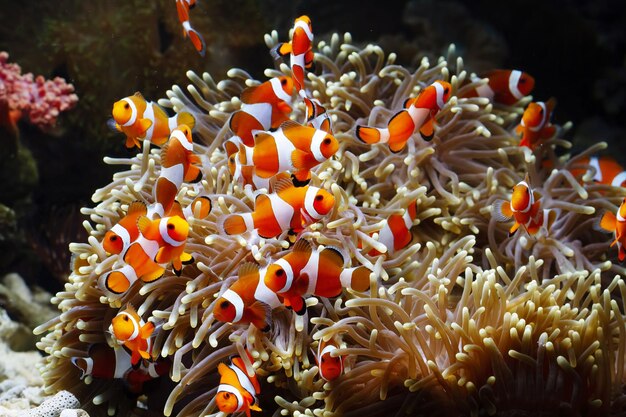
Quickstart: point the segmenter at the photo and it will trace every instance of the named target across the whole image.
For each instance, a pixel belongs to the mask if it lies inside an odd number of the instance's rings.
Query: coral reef
[[[304,317],[279,307],[272,312],[273,328],[265,334],[254,326],[218,322],[212,314],[216,298],[233,283],[240,263],[251,260],[265,266],[287,253],[293,240],[287,231],[276,238],[253,240],[219,234],[216,224],[221,215],[252,210],[255,195],[231,179],[222,145],[230,136],[228,118],[242,106],[238,97],[246,87],[260,83],[242,69],[229,70],[227,79],[217,82],[208,74],[186,73],[192,83],[184,89],[175,85],[160,105],[196,116],[193,151],[201,157],[203,181],[182,186],[176,198],[186,208],[197,194],[209,195],[215,206],[207,218],[188,216],[190,228],[185,248],[196,260],[177,277],[169,267],[162,278],[150,283],[137,282],[121,296],[105,291],[100,277],[121,265],[121,258],[105,253],[101,241],[135,200],[153,203],[153,190],[161,168],[161,151],[145,144],[142,152],[132,158],[106,158],[106,163],[127,168],[92,196],[96,207],[84,209],[89,240],[69,246],[75,257],[69,284],[52,299],[62,313],[35,329],[45,334],[37,346],[48,354],[42,371],[48,392],[66,389],[79,398],[83,408],[93,416],[116,412],[123,416],[137,407],[137,395],[123,378],[82,377],[72,358],[88,358],[90,346],[115,344],[107,331],[113,317],[127,304],[135,305],[138,315],[155,322],[151,359],[172,365],[169,373],[143,385],[140,400],[150,410],[167,415],[196,416],[216,413],[217,365],[231,355],[252,356],[252,367],[262,381],[260,407],[265,411],[295,415],[384,415],[394,413],[441,415],[521,414],[535,410],[562,415],[617,415],[625,409],[626,305],[625,269],[616,263],[609,237],[591,229],[602,210],[615,211],[626,190],[592,183],[592,175],[572,175],[581,158],[607,147],[602,142],[575,156],[566,153],[572,144],[562,137],[569,125],[533,150],[521,146],[513,133],[528,98],[512,106],[496,105],[483,98],[459,98],[485,80],[472,81],[453,48],[433,64],[424,58],[413,70],[396,64],[396,56],[374,45],[356,46],[347,33],[316,45],[315,72],[307,74],[306,87],[332,117],[334,135],[341,145],[335,157],[314,168],[311,184],[331,191],[336,203],[332,213],[299,234],[317,245],[336,247],[350,256],[352,265],[363,265],[371,271],[369,292],[346,291],[335,299],[309,297]],[[404,102],[438,79],[452,84],[452,97],[438,114],[434,139],[429,143],[414,135],[403,152],[391,153],[385,145],[368,146],[355,139],[355,124],[383,126]],[[532,237],[520,232],[508,237],[508,225],[496,222],[490,213],[493,201],[510,198],[510,191],[527,173],[544,207],[558,212],[555,224]],[[402,214],[410,202],[417,202],[412,244],[392,255],[376,238],[391,214]],[[321,380],[308,348],[333,338],[342,341],[337,354],[345,356],[346,372],[332,383]],[[266,77],[291,73],[288,66],[265,70]],[[298,104],[290,117],[303,120],[304,105]],[[265,36],[268,48],[278,44],[278,34]],[[372,247],[382,254],[369,255]]]

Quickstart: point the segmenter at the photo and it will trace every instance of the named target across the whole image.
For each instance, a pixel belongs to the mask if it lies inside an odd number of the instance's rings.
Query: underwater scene
[[[0,417],[310,416],[315,417],[412,416],[626,416],[626,12],[619,1],[531,1],[393,0],[386,3],[318,0],[133,0],[0,2]]]

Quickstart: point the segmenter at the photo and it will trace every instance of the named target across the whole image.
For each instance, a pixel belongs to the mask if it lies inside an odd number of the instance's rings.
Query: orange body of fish
[[[116,339],[131,351],[131,364],[136,365],[140,359],[150,359],[149,348],[149,339],[154,329],[154,324],[151,322],[145,323],[137,313],[133,307],[129,305],[125,310],[121,311],[113,318],[109,329]]]

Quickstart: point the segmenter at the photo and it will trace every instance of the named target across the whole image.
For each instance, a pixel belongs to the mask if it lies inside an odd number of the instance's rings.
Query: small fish
[[[443,107],[448,100],[452,89],[449,83],[439,80],[422,90],[418,97],[414,99],[408,99],[405,103],[405,109],[395,114],[389,121],[386,129],[357,125],[356,130],[356,135],[359,140],[368,144],[383,143],[388,143],[391,152],[398,152],[404,149],[408,140],[414,132],[418,128],[424,140],[430,141],[434,134],[434,119],[436,115]]]
[[[220,383],[216,394],[215,401],[220,411],[227,413],[232,413],[244,411],[247,417],[250,417],[250,410],[258,411],[262,411],[257,402],[256,395],[260,394],[260,386],[256,374],[250,377],[247,373],[245,364],[242,358],[237,356],[232,358],[230,366],[223,363],[218,364],[218,372],[220,375]]]
[[[331,340],[325,342],[322,340],[319,341],[317,351],[314,356],[319,369],[319,373],[322,379],[326,381],[332,381],[338,378],[344,371],[344,356],[332,356],[332,353],[339,349],[335,341],[331,339]]]
[[[616,245],[618,249],[618,260],[623,263],[626,258],[626,198],[624,198],[620,206],[615,214],[611,212],[605,212],[596,225],[596,229],[606,232],[614,233],[615,238],[611,244],[611,247]]]
[[[314,251],[308,241],[300,238],[289,253],[267,267],[263,280],[269,289],[282,297],[285,305],[301,315],[306,312],[305,296],[312,295],[329,298],[339,296],[345,287],[361,292],[370,288],[370,271],[363,266],[350,268],[345,268],[343,255],[335,248],[327,247],[322,250],[320,246]]]
[[[260,237],[269,238],[275,237],[288,230],[298,233],[305,227],[320,220],[331,211],[335,204],[334,196],[327,191],[314,186],[295,187],[292,181],[282,177],[271,188],[276,191],[268,194],[264,193],[258,194],[255,201],[255,209],[252,213],[234,214],[218,218],[218,230],[229,235],[240,234],[257,230]]]
[[[253,132],[257,130],[263,130],[276,129],[284,122],[289,119],[289,115],[292,109],[292,102],[293,82],[291,77],[279,76],[271,79],[257,86],[249,87],[243,91],[240,98],[242,102],[241,110],[234,112],[229,121],[229,127],[240,139],[247,146],[254,146]]]
[[[312,99],[305,96],[303,99],[305,103],[306,113],[305,117],[306,119],[307,125],[312,127],[332,134],[332,124],[330,116],[327,112],[325,108],[318,99]]]
[[[145,203],[139,201],[135,201],[129,205],[126,215],[114,226],[105,234],[102,244],[105,251],[111,254],[121,254],[125,252],[132,243],[136,240],[139,235],[139,231],[137,227],[137,219],[141,216],[146,215],[147,211]]]
[[[196,164],[200,164],[200,158],[193,153],[193,144],[191,130],[187,125],[181,125],[172,131],[169,141],[162,147],[161,154],[161,170],[154,189],[154,198],[156,203],[153,209],[158,215],[162,217],[169,214],[178,192],[183,182],[194,183],[199,182],[202,177],[202,172]]]
[[[552,98],[545,102],[531,102],[523,113],[521,122],[516,128],[516,133],[521,135],[521,140],[519,145],[528,147],[532,149],[537,145],[540,140],[551,138],[556,132],[556,127],[550,123],[550,118],[556,103],[556,99]]]
[[[579,160],[581,164],[589,166],[594,169],[594,175],[593,180],[598,183],[618,187],[624,187],[626,184],[626,171],[617,161],[610,157],[606,156],[599,157],[597,156],[593,156],[589,157],[585,157]],[[570,171],[574,176],[583,175],[591,169],[579,169],[577,168]]]
[[[196,6],[196,0],[176,0],[177,13],[180,22],[183,27],[183,37],[189,37],[194,47],[203,58],[206,52],[206,45],[204,39],[196,30],[192,28],[189,19],[189,10]]]
[[[413,223],[417,216],[417,210],[416,201],[412,201],[407,207],[403,215],[394,214],[389,216],[385,225],[379,232],[378,241],[384,244],[387,248],[387,254],[392,255],[398,251],[406,247],[411,243],[413,237],[411,230]],[[376,256],[381,254],[375,249],[370,249],[369,256]]]
[[[216,302],[213,311],[213,315],[218,321],[236,324],[244,324],[251,323],[259,329],[265,332],[271,329],[271,314],[272,310],[279,307],[281,303],[276,294],[266,286],[262,278],[265,273],[266,268],[259,269],[258,265],[251,263],[244,263],[239,269],[238,274],[239,278],[220,297]]]
[[[518,229],[521,225],[529,235],[533,235],[537,233],[541,227],[545,227],[548,231],[556,218],[556,212],[552,210],[542,209],[540,207],[539,195],[530,188],[528,174],[525,179],[514,186],[511,201],[498,200],[494,202],[492,209],[492,216],[499,222],[505,222],[509,221],[513,218],[515,222],[508,233],[511,237]]]
[[[292,39],[289,43],[280,43],[270,50],[270,53],[275,60],[290,54],[290,62],[293,78],[294,86],[301,96],[304,94],[304,85],[305,69],[311,69],[313,65],[313,61],[314,55],[312,49],[312,43],[314,37],[310,17],[303,15],[294,20],[294,25]]]
[[[157,146],[162,146],[168,139],[172,131],[181,124],[188,125],[192,130],[195,124],[195,119],[190,113],[182,112],[176,115],[169,117],[161,107],[154,102],[149,102],[145,100],[141,93],[137,92],[132,96],[127,97],[114,103],[112,112],[113,118],[113,126],[117,131],[122,132],[127,135],[126,144],[126,148],[141,147],[141,140],[147,139]]]
[[[159,278],[164,274],[165,268],[161,265],[157,264],[153,260],[159,249],[158,243],[147,239],[141,235],[130,246],[124,255],[124,261],[126,264],[122,267],[105,274],[100,277],[100,285],[113,294],[123,294],[130,288],[132,284],[139,280],[147,283],[154,281]]]
[[[182,270],[182,266],[193,263],[193,258],[191,254],[184,252],[185,246],[189,231],[189,225],[183,216],[182,210],[177,202],[177,209],[172,216],[151,220],[145,216],[138,217],[137,224],[138,228],[143,237],[158,244],[159,249],[153,258],[153,262],[157,264],[167,264],[172,263],[172,268],[176,275],[180,276]],[[125,261],[131,265],[134,263],[125,257]]]
[[[109,330],[120,344],[122,344],[131,351],[131,364],[136,365],[142,359],[150,359],[150,337],[155,328],[152,322],[145,323],[130,304],[125,309],[117,314],[112,320]]]
[[[473,76],[471,81],[478,81],[482,78],[488,78],[488,83],[466,93],[461,97],[487,97],[491,102],[507,105],[512,105],[531,93],[534,87],[535,81],[533,77],[527,73],[517,70],[512,70],[496,69],[485,74],[481,77]]]

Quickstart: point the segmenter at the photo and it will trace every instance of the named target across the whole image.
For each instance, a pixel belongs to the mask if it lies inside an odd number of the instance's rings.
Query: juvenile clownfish
[[[139,201],[135,201],[129,205],[126,215],[114,226],[105,234],[102,244],[105,251],[111,254],[120,254],[126,251],[131,244],[136,240],[139,235],[139,231],[137,227],[137,219],[141,216],[146,215],[147,211],[145,203]]]
[[[122,344],[131,351],[131,364],[136,365],[140,359],[150,359],[151,357],[149,352],[151,343],[149,339],[154,329],[154,324],[151,322],[145,323],[132,306],[128,305],[124,311],[120,311],[112,320],[109,330],[120,344]]]
[[[263,279],[267,287],[272,291],[281,296],[286,307],[292,308],[299,316],[306,312],[305,296],[312,295],[329,298],[339,296],[346,287],[360,292],[368,290],[370,285],[370,270],[362,266],[345,269],[343,257],[337,249],[327,247],[313,251],[310,243],[303,239],[299,239],[289,253],[267,267]]]
[[[314,186],[295,187],[290,179],[281,178],[272,186],[275,192],[268,194],[262,193],[257,195],[255,202],[255,209],[252,213],[232,214],[218,219],[218,230],[229,235],[240,234],[257,230],[260,237],[267,238],[275,237],[290,229],[297,233],[307,226],[320,220],[331,211],[335,204],[334,196],[327,191]]]
[[[325,108],[318,99],[312,99],[305,96],[303,99],[305,103],[306,113],[305,117],[307,125],[312,127],[316,129],[322,130],[329,133],[332,133],[332,125],[330,116],[327,112]]]
[[[181,125],[172,131],[169,141],[162,147],[161,154],[161,170],[154,189],[154,198],[156,203],[153,210],[161,216],[167,215],[170,211],[180,188],[183,182],[194,183],[199,182],[202,177],[202,173],[196,164],[200,164],[200,158],[193,153],[193,144],[191,130],[187,125]]]
[[[484,74],[483,77],[472,76],[471,81],[478,81],[482,78],[488,78],[488,83],[480,86],[462,95],[462,97],[487,97],[491,102],[507,105],[512,105],[531,93],[534,87],[535,81],[533,77],[527,73],[517,70],[511,70],[497,69]]]
[[[313,61],[314,55],[312,49],[312,44],[314,37],[310,18],[305,15],[295,18],[292,39],[289,43],[280,43],[270,50],[270,53],[275,60],[290,54],[290,63],[295,87],[300,95],[304,95],[304,79],[305,69],[311,69],[313,65]]]
[[[119,347],[111,347],[104,343],[97,343],[89,346],[87,354],[87,357],[72,357],[71,362],[82,371],[81,380],[88,376],[99,379],[119,379],[123,380],[126,386],[131,393],[138,394],[143,391],[143,384],[148,381],[169,373],[170,363],[166,360],[160,360],[156,362],[150,362],[146,364],[142,362],[138,367],[134,367],[131,363],[131,356],[126,349]]]
[[[192,130],[195,124],[195,119],[190,113],[182,112],[169,118],[164,110],[154,102],[149,102],[145,100],[141,93],[137,92],[132,96],[127,97],[114,103],[112,112],[114,124],[114,128],[118,131],[122,132],[127,136],[126,143],[126,148],[140,147],[141,140],[146,139],[158,146],[163,145],[168,139],[172,130],[183,124],[188,126]]]
[[[516,133],[521,135],[520,146],[525,146],[533,149],[540,140],[551,138],[556,132],[556,127],[550,123],[550,118],[556,103],[556,99],[552,98],[545,102],[531,102],[523,113],[522,120],[516,129]]]
[[[206,45],[204,39],[196,30],[192,28],[189,19],[189,10],[196,6],[196,0],[175,0],[176,4],[178,17],[180,22],[183,27],[183,36],[186,37],[188,36],[194,47],[203,58],[206,52]]]
[[[605,212],[598,223],[596,228],[601,231],[614,233],[614,239],[610,246],[617,245],[618,251],[618,258],[621,263],[626,259],[626,198],[624,198],[615,215],[611,212]]]
[[[411,242],[413,238],[411,231],[413,223],[417,216],[417,208],[416,201],[412,201],[407,207],[403,215],[394,214],[390,215],[385,225],[379,232],[378,241],[384,244],[387,248],[387,254],[392,255],[398,251],[408,246]],[[371,249],[367,254],[371,256],[376,256],[382,254],[375,249]]]
[[[216,302],[213,311],[213,315],[218,321],[236,324],[244,324],[251,323],[262,331],[269,331],[271,327],[271,314],[272,310],[279,307],[281,303],[276,294],[267,287],[263,280],[266,268],[259,269],[257,265],[252,263],[244,263],[239,269],[238,274],[239,278],[220,297]]]
[[[404,149],[408,140],[417,127],[420,131],[421,135],[425,140],[430,141],[434,134],[434,118],[449,99],[452,89],[451,85],[444,81],[438,80],[421,91],[418,97],[414,99],[408,99],[405,103],[405,109],[395,114],[389,121],[386,129],[357,125],[356,130],[356,135],[359,140],[368,144],[383,143],[388,143],[391,152],[398,152]]]
[[[598,183],[618,187],[624,187],[626,184],[626,170],[616,161],[612,158],[607,156],[597,157],[599,156],[583,157],[579,160],[581,164],[589,166],[594,169],[594,175],[593,180]],[[575,169],[570,170],[574,176],[583,175],[590,169]]]
[[[528,174],[525,179],[514,186],[511,201],[498,200],[494,202],[492,209],[492,216],[499,222],[505,222],[509,221],[513,218],[515,222],[508,233],[511,237],[518,229],[521,225],[529,235],[533,235],[537,233],[541,227],[545,227],[548,231],[556,218],[556,212],[552,210],[542,209],[540,207],[539,195],[530,188]]]
[[[189,225],[182,215],[182,210],[177,202],[177,212],[169,217],[152,220],[145,216],[139,217],[137,221],[137,225],[139,230],[144,237],[149,240],[157,243],[159,248],[152,260],[157,264],[165,264],[172,263],[172,267],[176,275],[180,276],[183,264],[185,265],[193,263],[193,258],[191,254],[184,252],[185,246],[189,231]],[[132,261],[129,260],[128,263],[132,265]]]
[[[257,130],[265,130],[274,129],[287,120],[292,109],[292,102],[293,82],[290,76],[278,76],[257,86],[249,87],[243,91],[240,98],[242,102],[241,109],[233,113],[229,121],[229,127],[241,140],[247,146],[254,146],[253,132]]]
[[[338,350],[336,342],[332,340],[325,342],[322,340],[319,341],[317,351],[314,356],[319,369],[319,376],[326,381],[332,381],[338,378],[344,371],[344,356],[333,356],[332,353]]]
[[[230,366],[223,363],[218,364],[218,372],[220,375],[220,383],[216,394],[215,401],[220,411],[227,413],[232,413],[244,411],[247,417],[250,417],[250,410],[258,411],[262,411],[258,405],[256,397],[260,392],[260,385],[256,375],[250,376],[247,374],[246,367],[241,357],[232,357]]]
[[[339,147],[338,142],[334,136],[324,131],[302,125],[293,121],[285,121],[276,132],[256,132],[254,139],[255,143],[253,148],[245,148],[245,144],[240,148],[239,155],[241,165],[254,166],[255,174],[262,178],[270,178],[281,172],[290,171],[298,181],[307,181],[310,177],[310,170],[321,163],[327,160],[335,154]]]

